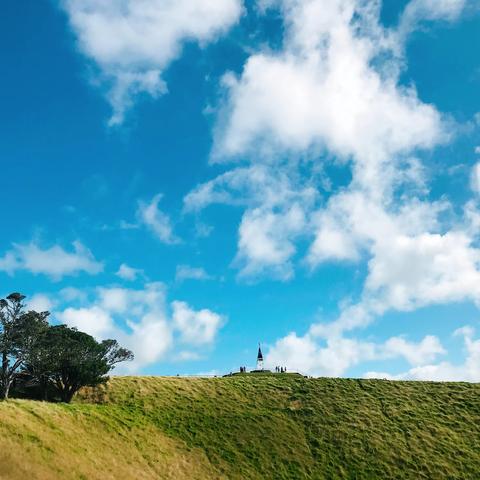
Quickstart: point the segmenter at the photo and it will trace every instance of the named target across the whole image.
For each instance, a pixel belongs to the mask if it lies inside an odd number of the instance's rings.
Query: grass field
[[[244,375],[222,378],[115,377],[106,388],[83,391],[70,406],[22,400],[12,400],[0,404],[0,479],[7,479],[186,479],[333,479],[338,478],[361,479],[387,478],[430,479],[480,478],[480,385],[457,383],[395,382],[368,380],[329,379],[309,379],[287,375],[255,376]]]

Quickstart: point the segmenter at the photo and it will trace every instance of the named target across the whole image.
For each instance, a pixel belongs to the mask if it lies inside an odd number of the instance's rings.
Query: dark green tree
[[[39,339],[48,328],[48,312],[43,312],[39,313],[34,311],[25,312],[25,305],[22,303],[25,297],[19,293],[12,293],[4,299],[0,299],[0,351],[1,357],[0,384],[1,396],[4,400],[8,398],[11,386],[20,373],[24,366],[29,353]]]
[[[119,346],[117,340],[105,340],[99,343],[90,335],[64,325],[51,326],[44,334],[41,341],[31,351],[25,370],[40,386],[45,397],[49,387],[53,388],[61,401],[69,403],[77,391],[84,386],[96,386],[109,380],[107,374],[119,362],[133,360],[132,352]]]

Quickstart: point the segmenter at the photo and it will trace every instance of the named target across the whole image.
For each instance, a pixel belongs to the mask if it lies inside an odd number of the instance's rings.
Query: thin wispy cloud
[[[171,220],[169,216],[159,208],[159,204],[163,196],[162,194],[156,194],[149,203],[140,202],[137,211],[137,216],[140,222],[144,225],[162,242],[166,244],[175,244],[180,243],[180,239],[174,234]]]
[[[213,277],[207,273],[205,269],[201,267],[194,267],[187,265],[182,264],[177,266],[176,270],[175,279],[178,282],[182,282],[188,280],[198,280],[202,281],[207,280],[213,280]]]

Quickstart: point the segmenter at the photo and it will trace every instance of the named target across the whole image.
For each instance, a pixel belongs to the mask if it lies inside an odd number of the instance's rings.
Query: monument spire
[[[259,344],[257,357],[256,370],[262,370],[264,369],[263,356],[260,343]]]

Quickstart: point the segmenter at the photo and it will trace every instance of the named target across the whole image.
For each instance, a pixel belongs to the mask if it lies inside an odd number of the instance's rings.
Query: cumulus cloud
[[[324,2],[320,0],[285,0],[280,2],[287,27],[284,50],[279,53],[262,52],[252,55],[247,61],[240,78],[230,74],[223,80],[229,94],[225,122],[219,126],[216,141],[216,155],[233,156],[261,147],[265,151],[291,150],[302,151],[317,146],[343,157],[353,155],[364,161],[385,158],[417,147],[428,148],[436,144],[442,135],[441,119],[434,107],[422,103],[413,89],[406,89],[398,86],[396,61],[376,62],[378,67],[373,66],[372,61],[392,47],[387,32],[380,27],[374,11],[353,0]]]
[[[271,347],[266,356],[266,363],[271,367],[278,365],[286,365],[289,370],[317,376],[342,376],[352,367],[367,361],[374,361],[399,358],[404,359],[412,365],[422,366],[446,353],[438,338],[433,336],[427,336],[417,343],[408,341],[402,337],[393,337],[382,343],[377,343],[350,338],[340,337],[331,337],[322,342],[309,332],[300,338],[294,332],[279,340]]]
[[[70,24],[78,40],[78,49],[98,67],[100,82],[107,85],[108,90],[107,97],[113,111],[109,124],[113,125],[122,124],[127,110],[132,106],[138,94],[145,94],[155,98],[165,93],[168,88],[161,76],[172,61],[180,56],[183,44],[187,42],[196,42],[202,47],[215,40],[227,31],[240,17],[242,10],[241,0],[134,0],[117,1],[113,0],[62,0],[61,4],[68,15]]]
[[[182,341],[188,343],[195,345],[209,344],[213,342],[219,329],[224,323],[224,318],[220,315],[207,309],[196,311],[190,308],[187,303],[179,301],[172,302],[173,316],[173,322],[176,329],[180,332]]]
[[[57,312],[57,317],[60,322],[76,328],[100,339],[108,338],[115,330],[115,326],[112,318],[108,312],[97,306],[94,306],[89,308],[68,308],[61,312]]]
[[[55,316],[59,321],[88,333],[99,339],[114,338],[135,353],[135,361],[124,368],[134,371],[165,358],[179,341],[188,347],[189,354],[174,357],[178,360],[192,360],[200,356],[199,348],[211,345],[214,341],[219,329],[223,326],[226,318],[208,309],[196,310],[185,302],[171,302],[171,315],[164,285],[156,282],[146,284],[142,289],[115,287],[99,287],[87,298],[72,297],[65,305],[56,308]]]
[[[240,277],[247,278],[255,278],[266,273],[270,276],[282,280],[287,280],[293,276],[293,267],[290,260],[296,250],[294,241],[304,230],[306,223],[304,211],[300,204],[293,204],[285,209],[274,211],[270,209],[256,208],[248,211],[244,214],[239,230],[238,251],[234,262],[241,267]]]
[[[116,273],[117,276],[124,280],[131,281],[135,281],[138,276],[143,274],[143,270],[131,267],[124,263],[122,263]]]
[[[248,58],[240,75],[227,74],[223,82],[227,98],[216,128],[213,159],[223,162],[247,159],[249,166],[235,168],[197,187],[185,197],[185,211],[196,212],[213,203],[236,205],[245,208],[239,231],[238,250],[234,264],[239,268],[241,278],[268,276],[285,280],[294,274],[293,260],[298,253],[297,242],[314,237],[305,260],[312,269],[327,261],[359,261],[384,234],[418,234],[438,228],[437,215],[446,208],[445,202],[430,203],[417,198],[428,192],[421,162],[412,155],[418,150],[431,149],[448,140],[446,121],[433,105],[423,103],[414,88],[401,86],[398,79],[404,64],[397,54],[396,33],[381,26],[379,4],[348,0],[318,1],[279,0],[263,4],[281,9],[285,26],[283,48],[279,51],[261,50]],[[326,163],[348,165],[352,176],[350,184],[327,192],[322,186],[332,183],[321,174]],[[394,196],[403,189],[402,206],[394,201]]]
[[[266,275],[285,280],[292,276],[294,270],[289,260],[296,250],[294,242],[304,234],[309,222],[308,211],[317,199],[317,191],[310,185],[300,185],[295,175],[287,170],[280,169],[273,171],[265,164],[234,169],[212,180],[198,186],[184,198],[184,211],[189,212],[197,212],[217,203],[245,207],[245,211],[238,231],[238,251],[233,263],[240,269],[239,276],[245,279],[254,279]]]
[[[55,305],[55,303],[48,295],[42,294],[36,294],[31,297],[27,299],[27,309],[39,312],[51,311]]]
[[[480,250],[474,247],[467,231],[451,231],[444,234],[432,233],[423,233],[411,236],[399,233],[390,236],[387,230],[376,239],[371,247],[371,257],[368,264],[368,272],[360,301],[352,305],[344,306],[338,318],[333,323],[320,323],[312,326],[311,331],[317,336],[326,338],[369,325],[373,319],[391,309],[402,311],[410,311],[427,305],[464,301],[480,302]]]
[[[236,162],[233,168],[193,189],[184,199],[184,211],[199,215],[201,210],[216,202],[244,209],[238,232],[238,247],[234,262],[241,278],[256,279],[266,276],[288,281],[294,274],[296,259],[302,256],[300,245],[310,242],[303,262],[311,269],[321,268],[324,262],[367,262],[365,285],[357,302],[343,303],[336,322],[314,324],[305,337],[293,333],[277,341],[269,356],[274,364],[289,364],[309,373],[337,375],[364,360],[401,357],[416,368],[425,369],[444,350],[437,338],[429,336],[415,344],[397,336],[380,345],[344,337],[347,331],[363,327],[390,309],[409,310],[430,304],[466,300],[479,301],[477,232],[473,225],[479,217],[475,201],[465,206],[465,218],[456,218],[448,199],[432,200],[420,156],[422,150],[432,150],[450,140],[453,127],[435,106],[423,102],[412,83],[407,87],[399,79],[407,60],[401,56],[408,35],[424,21],[457,19],[466,4],[460,0],[412,0],[406,7],[396,28],[386,29],[380,22],[380,3],[355,0],[267,0],[262,4],[280,9],[284,23],[284,36],[281,50],[262,48],[252,53],[239,74],[228,73],[223,77],[224,102],[216,125],[212,160],[223,163]],[[161,73],[169,61],[161,61],[149,50],[161,52],[154,40],[140,51],[134,41],[127,49],[122,36],[114,35],[103,51],[89,46],[90,28],[71,20],[80,37],[80,48],[94,59],[113,82],[110,97],[116,111],[111,122],[121,121],[125,107],[137,92],[162,93]],[[149,203],[139,205],[138,218],[164,243],[178,243],[170,218],[159,209],[160,194]],[[181,314],[168,331],[173,335],[181,327],[187,332],[179,335],[206,334],[208,321],[177,305]],[[324,188],[325,165],[348,169],[348,179],[340,185]],[[120,293],[112,292],[102,300],[107,311],[127,312]],[[125,30],[135,37],[129,27],[133,6],[129,0],[124,5]],[[132,70],[131,58],[140,55],[144,62]],[[98,17],[102,26],[109,2]],[[192,329],[184,329],[184,318],[191,320]],[[475,170],[472,188],[478,190]],[[178,49],[185,35],[175,39]],[[116,16],[111,30],[119,28]]]
[[[341,376],[351,367],[361,362],[375,358],[375,346],[371,343],[343,338],[329,339],[325,345],[321,346],[309,335],[300,337],[292,333],[277,341],[269,351],[266,357],[266,364],[271,367],[277,365],[286,365],[289,370],[317,376]]]
[[[436,359],[437,356],[442,355],[446,353],[438,338],[428,334],[421,342],[417,343],[408,342],[404,337],[393,337],[387,340],[383,348],[383,352],[386,357],[402,357],[407,360],[410,364],[415,366],[424,365]]]
[[[480,340],[474,337],[474,329],[467,326],[454,331],[454,335],[463,338],[465,355],[464,362],[459,364],[454,364],[447,361],[416,366],[405,372],[394,375],[384,372],[380,372],[370,371],[365,374],[365,378],[385,378],[393,380],[419,380],[442,381],[457,381],[480,382]]]
[[[472,240],[465,233],[452,231],[443,235],[425,233],[415,237],[399,236],[389,240],[388,244],[379,242],[373,251],[374,255],[369,264],[369,275],[366,283],[367,295],[375,294],[389,308],[400,310],[409,310],[431,304],[438,304],[469,299],[478,302],[480,298],[480,272],[479,268],[480,258],[480,251],[472,246]]]
[[[406,88],[399,83],[399,75],[406,64],[397,45],[422,20],[455,20],[461,13],[466,2],[413,0],[403,12],[398,29],[387,29],[379,22],[380,3],[351,0],[276,0],[263,3],[263,7],[280,8],[285,24],[283,47],[278,51],[262,50],[251,55],[240,74],[226,74],[223,83],[227,97],[216,128],[213,159],[220,162],[242,161],[251,163],[248,167],[236,167],[193,190],[185,199],[185,210],[198,212],[212,203],[237,205],[245,209],[240,225],[236,264],[243,276],[292,278],[300,239],[312,239],[304,261],[311,269],[319,268],[327,261],[367,262],[367,273],[363,291],[358,302],[343,303],[337,320],[333,323],[312,325],[311,338],[340,341],[344,332],[367,326],[373,319],[391,309],[406,311],[427,305],[467,300],[479,302],[479,251],[476,246],[478,208],[472,203],[465,205],[465,218],[456,218],[448,199],[431,200],[426,175],[419,156],[421,150],[432,150],[450,140],[451,124],[434,106],[422,102],[413,85]],[[327,163],[348,167],[351,175],[350,182],[323,192],[318,173]],[[474,169],[472,185],[476,190],[476,174]],[[298,337],[288,337],[294,343]]]
[[[76,240],[73,244],[73,251],[68,251],[57,245],[43,249],[34,242],[27,244],[13,244],[13,248],[5,253],[4,257],[0,259],[0,271],[4,271],[11,275],[20,270],[25,270],[35,274],[43,274],[48,276],[57,281],[68,275],[75,275],[79,273],[98,274],[103,270],[103,264],[97,261],[89,249],[80,242]]]
[[[159,208],[159,203],[164,195],[161,194],[156,194],[149,203],[140,202],[137,212],[137,216],[142,223],[163,243],[170,244],[175,244],[180,242],[179,238],[174,233],[170,217]]]
[[[177,265],[175,279],[178,282],[182,282],[186,280],[211,280],[212,278],[205,270],[204,268],[200,267],[194,267],[187,265]]]

